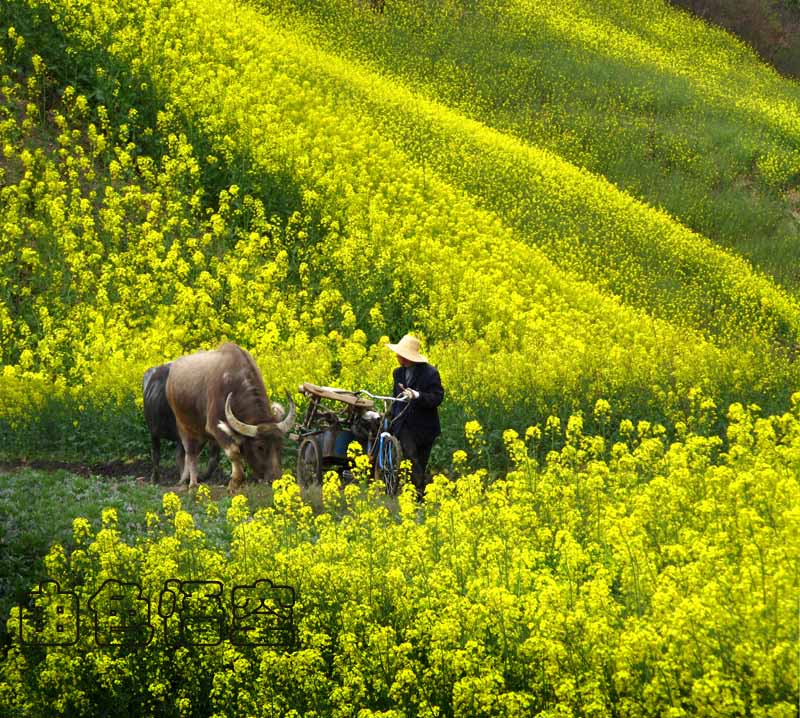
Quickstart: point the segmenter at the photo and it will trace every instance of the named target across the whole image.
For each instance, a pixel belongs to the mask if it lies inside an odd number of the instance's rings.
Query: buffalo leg
[[[160,460],[160,452],[161,446],[159,437],[155,435],[151,435],[151,456],[152,462],[151,481],[156,484],[159,480],[160,474],[159,470]]]
[[[199,463],[199,456],[206,442],[204,439],[191,438],[182,442],[185,450],[184,468],[183,475],[188,473],[189,481],[189,488],[194,490],[198,485]]]
[[[244,471],[240,449],[238,444],[232,437],[231,433],[223,428],[225,422],[220,422],[215,425],[210,419],[206,426],[206,434],[211,437],[212,441],[216,441],[217,446],[222,448],[231,463],[232,469],[231,478],[227,488],[229,494],[235,493],[243,482],[244,478]],[[208,412],[209,416],[213,416],[217,415],[216,406],[212,404],[209,407]],[[219,459],[219,454],[217,454],[217,462]]]
[[[196,488],[198,484],[198,457],[197,453],[187,451],[186,458],[186,463],[189,469],[189,483],[188,485],[190,489]]]
[[[181,484],[188,477],[188,485],[190,489],[198,487],[198,460],[200,449],[196,442],[191,442],[190,446],[184,446],[186,453],[183,473],[181,479]]]
[[[201,481],[208,482],[219,465],[220,457],[220,449],[218,444],[212,441],[210,442],[208,451],[209,455],[208,465],[206,470],[201,477]]]
[[[177,471],[181,481],[183,480],[183,475],[186,461],[184,456],[186,456],[184,447],[182,441],[179,439],[176,444],[176,449],[175,454]]]
[[[181,431],[179,440],[182,445],[184,457],[178,484],[179,486],[185,483],[191,484],[193,479],[196,484],[197,474],[197,456],[199,452],[196,441],[187,436]]]
[[[179,486],[183,484],[189,483],[190,479],[190,462],[187,455],[184,460],[184,464],[181,473],[178,483]]]
[[[235,494],[243,482],[244,478],[244,473],[241,456],[238,448],[234,445],[225,449],[226,454],[231,461],[232,471],[231,478],[227,488],[229,494]]]
[[[234,494],[242,483],[244,478],[244,471],[240,449],[237,443],[231,441],[227,436],[222,439],[223,443],[219,444],[223,449],[231,464],[232,469],[231,478],[227,488],[230,495]]]

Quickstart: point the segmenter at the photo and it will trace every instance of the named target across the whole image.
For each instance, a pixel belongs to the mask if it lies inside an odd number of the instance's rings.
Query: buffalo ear
[[[271,404],[271,409],[276,422],[280,422],[285,418],[286,414],[286,410],[282,404],[273,401]]]

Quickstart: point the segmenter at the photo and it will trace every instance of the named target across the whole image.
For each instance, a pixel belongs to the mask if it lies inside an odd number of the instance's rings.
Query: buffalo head
[[[293,426],[296,412],[296,408],[292,398],[287,396],[289,409],[284,417],[283,406],[272,404],[275,416],[273,420],[257,424],[250,424],[238,419],[231,408],[233,393],[228,393],[225,404],[225,417],[231,431],[227,432],[238,446],[241,455],[251,468],[258,479],[270,482],[281,476],[281,451],[284,438]]]

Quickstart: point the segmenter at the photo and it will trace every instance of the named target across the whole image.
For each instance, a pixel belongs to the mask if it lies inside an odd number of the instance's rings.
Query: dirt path
[[[124,477],[144,477],[149,479],[151,468],[150,462],[144,461],[118,461],[88,464],[83,462],[72,462],[37,460],[21,460],[17,461],[0,461],[0,473],[11,473],[23,469],[30,469],[46,471],[64,470],[74,474],[86,477],[93,476],[102,476],[115,478]],[[177,481],[177,472],[162,468],[162,482]]]
[[[150,483],[151,463],[145,460],[116,461],[95,463],[43,460],[15,460],[6,461],[0,460],[0,476],[27,469],[48,472],[58,471],[62,470],[85,478],[98,477],[113,479],[133,479],[140,483]],[[173,466],[161,465],[160,478],[156,485],[165,490],[182,492],[187,490],[186,486],[178,486],[178,470]],[[209,486],[215,499],[226,492],[227,477],[219,467],[210,480],[201,482]],[[251,482],[250,486],[262,486]]]

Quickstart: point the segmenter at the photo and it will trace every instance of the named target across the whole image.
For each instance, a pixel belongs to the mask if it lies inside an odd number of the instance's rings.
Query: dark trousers
[[[424,494],[425,486],[432,481],[426,472],[429,458],[435,439],[423,439],[416,437],[408,430],[401,429],[397,436],[401,446],[403,457],[412,461],[412,481],[420,497]]]

